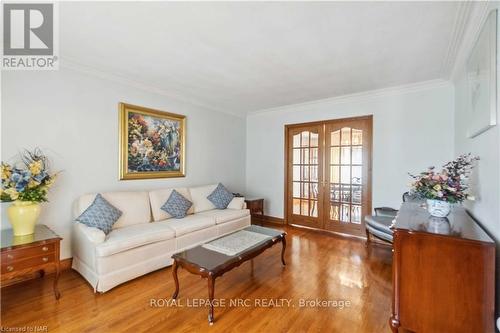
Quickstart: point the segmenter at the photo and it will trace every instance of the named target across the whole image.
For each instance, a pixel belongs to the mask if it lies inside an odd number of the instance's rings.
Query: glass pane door
[[[320,200],[320,183],[322,168],[320,164],[322,159],[320,156],[322,153],[320,136],[321,126],[309,126],[302,128],[298,128],[290,131],[289,142],[289,165],[291,168],[291,180],[289,181],[290,205],[291,216],[293,223],[316,227],[319,227],[319,219],[322,203]]]
[[[363,236],[364,232],[363,217],[371,212],[371,145],[372,117],[360,117],[304,124],[290,125],[286,127],[287,140],[286,173],[286,197],[287,223],[294,224]]]
[[[331,132],[330,153],[330,163],[329,167],[330,171],[330,219],[344,223],[360,223],[361,211],[361,199],[362,187],[361,183],[362,177],[361,171],[362,155],[362,130],[355,129],[348,127]]]
[[[368,187],[369,157],[370,141],[367,136],[372,133],[367,132],[368,126],[362,121],[351,120],[336,124],[332,123],[326,126],[326,167],[328,171],[325,178],[326,191],[325,196],[325,212],[327,217],[325,221],[325,228],[345,232],[362,230],[363,216],[369,212],[367,197]]]

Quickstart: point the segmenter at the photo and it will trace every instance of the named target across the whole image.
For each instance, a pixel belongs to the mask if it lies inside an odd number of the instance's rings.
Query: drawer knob
[[[9,254],[7,256],[8,259],[12,259],[15,257],[13,255]]]
[[[42,251],[47,252],[48,251],[48,247],[47,246],[43,246],[45,247],[42,247]]]
[[[42,258],[43,262],[48,262],[49,259],[46,257],[44,257]]]
[[[7,266],[7,271],[10,272],[14,270],[14,267],[12,266]]]

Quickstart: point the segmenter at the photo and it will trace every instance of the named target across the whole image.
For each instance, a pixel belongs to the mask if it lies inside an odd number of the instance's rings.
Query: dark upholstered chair
[[[365,216],[365,224],[367,240],[369,243],[370,239],[371,234],[372,235],[381,240],[392,243],[393,239],[393,232],[390,228],[398,212],[396,209],[388,207],[379,207],[375,208],[374,207],[375,215]],[[411,198],[408,192],[404,193],[402,198],[404,202],[410,201]]]
[[[370,236],[372,235],[379,239],[392,243],[393,237],[393,233],[390,227],[397,213],[397,210],[391,208],[385,207],[375,208],[375,215],[367,216],[365,218],[365,225],[366,231],[367,241],[370,241]]]

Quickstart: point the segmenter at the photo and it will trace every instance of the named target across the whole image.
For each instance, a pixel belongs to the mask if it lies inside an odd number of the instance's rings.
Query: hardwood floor
[[[174,288],[171,267],[160,270],[121,285],[104,294],[94,294],[93,290],[79,274],[71,270],[62,273],[58,284],[62,295],[59,301],[55,301],[52,292],[52,275],[3,288],[1,292],[1,327],[47,326],[48,332],[367,332],[371,333],[390,332],[388,321],[390,314],[391,290],[391,251],[389,247],[375,244],[367,248],[364,242],[296,228],[285,228],[288,233],[287,240],[286,267],[282,266],[280,260],[281,246],[271,248],[253,260],[253,273],[252,263],[248,262],[217,279],[214,298],[226,301],[226,306],[215,308],[215,323],[212,327],[207,324],[207,307],[189,307],[195,300],[207,298],[207,282],[179,268],[180,293],[179,302],[183,307],[166,306],[164,301],[169,300]],[[351,302],[349,307],[300,308],[300,299],[316,300],[342,300]],[[285,299],[290,301],[290,306],[278,307],[258,307],[254,305],[261,299],[270,300]],[[229,304],[231,299],[247,299],[248,307],[234,307]],[[164,307],[152,307],[150,302],[162,303]]]

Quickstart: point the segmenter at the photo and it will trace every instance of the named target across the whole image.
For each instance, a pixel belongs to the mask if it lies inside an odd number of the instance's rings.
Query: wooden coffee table
[[[254,232],[268,236],[270,237],[242,251],[235,255],[231,256],[218,252],[207,249],[200,245],[176,254],[172,256],[174,260],[172,271],[176,289],[171,298],[176,299],[179,292],[179,283],[177,273],[178,268],[181,267],[192,273],[208,279],[208,292],[210,304],[208,318],[209,324],[212,325],[214,321],[214,309],[213,305],[215,285],[215,279],[220,276],[247,261],[255,257],[278,242],[282,242],[281,261],[284,266],[285,264],[284,255],[286,247],[286,232],[279,230],[252,225],[242,230]],[[226,237],[227,235],[221,237]]]

